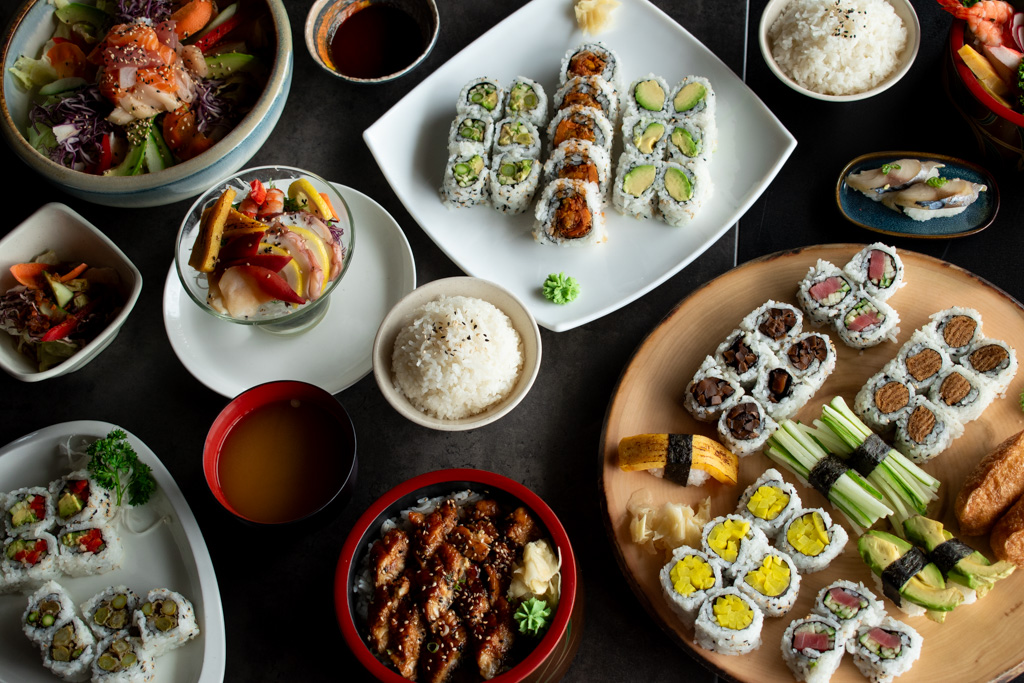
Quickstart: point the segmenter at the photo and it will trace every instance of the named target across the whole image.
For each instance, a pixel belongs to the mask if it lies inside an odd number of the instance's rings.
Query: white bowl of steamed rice
[[[381,323],[373,346],[373,368],[376,381],[387,401],[402,415],[421,426],[444,431],[468,430],[491,423],[511,411],[529,391],[539,371],[541,355],[541,338],[536,321],[520,300],[505,289],[493,283],[473,277],[454,277],[433,281],[418,288],[397,303]]]
[[[920,48],[920,26],[918,18],[909,0],[770,0],[762,14],[759,30],[759,41],[762,54],[771,71],[789,87],[810,97],[831,102],[849,102],[871,97],[891,87],[908,72]]]

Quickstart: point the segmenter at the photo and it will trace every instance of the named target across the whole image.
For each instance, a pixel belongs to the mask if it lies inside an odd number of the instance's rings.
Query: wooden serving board
[[[796,285],[820,258],[842,267],[863,245],[824,245],[767,256],[739,267],[710,282],[681,302],[645,339],[625,369],[610,403],[601,440],[601,497],[607,529],[621,567],[641,603],[670,636],[721,677],[743,681],[792,680],[779,651],[783,632],[791,620],[808,615],[818,590],[837,579],[860,581],[875,591],[872,574],[858,556],[854,534],[842,555],[823,571],[803,576],[798,602],[788,616],[765,619],[761,648],[744,656],[723,656],[695,646],[692,633],[671,613],[661,593],[658,572],[665,560],[631,543],[626,504],[636,489],[649,489],[656,505],[669,500],[693,505],[710,495],[712,517],[734,511],[742,491],[768,467],[774,467],[796,486],[806,507],[824,506],[837,522],[847,522],[822,496],[759,452],[741,460],[738,485],[726,486],[713,481],[701,488],[684,488],[642,472],[621,472],[616,463],[618,442],[624,437],[642,433],[697,433],[715,437],[714,425],[695,421],[682,406],[684,389],[705,356],[711,354],[746,314],[770,298],[795,304]],[[833,330],[823,329],[837,343],[837,369],[795,419],[808,423],[820,416],[821,405],[841,394],[850,406],[861,385],[895,355],[902,344],[937,311],[954,306],[973,307],[982,313],[984,335],[1019,346],[1024,338],[1024,308],[1010,296],[967,271],[928,256],[903,251],[906,285],[888,301],[900,314],[899,344],[889,342],[861,352],[843,345]],[[986,681],[1008,679],[1024,670],[1024,569],[1001,582],[981,601],[955,609],[940,626],[924,617],[908,618],[886,599],[886,612],[916,628],[924,638],[923,654],[911,671],[897,679],[901,682],[949,680]],[[939,498],[929,513],[957,532],[952,506],[963,480],[978,461],[1005,437],[1024,429],[1024,414],[1017,403],[1024,383],[1024,372],[1019,372],[1003,398],[996,399],[980,419],[966,425],[965,433],[950,448],[923,468],[942,481]],[[864,681],[848,654],[832,681]],[[991,558],[987,537],[963,538]]]

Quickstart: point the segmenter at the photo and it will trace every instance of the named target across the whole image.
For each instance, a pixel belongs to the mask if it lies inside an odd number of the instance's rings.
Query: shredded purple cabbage
[[[231,127],[229,105],[220,94],[226,82],[218,79],[194,79],[196,95],[191,105],[196,117],[198,131],[209,137],[209,133],[218,127]]]
[[[78,131],[47,151],[53,161],[69,168],[80,170],[89,168],[97,163],[101,154],[103,134],[115,132],[115,126],[105,119],[112,109],[112,105],[101,95],[97,85],[90,84],[65,97],[35,105],[29,112],[29,119],[33,124],[40,123],[50,126],[73,125]]]
[[[115,23],[131,23],[137,18],[143,17],[151,19],[155,23],[169,19],[171,15],[171,0],[117,0],[114,15]]]

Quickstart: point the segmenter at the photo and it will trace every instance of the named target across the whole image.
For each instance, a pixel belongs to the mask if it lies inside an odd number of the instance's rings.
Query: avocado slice
[[[1015,565],[1007,561],[1000,561],[993,564],[979,552],[976,551],[959,560],[947,573],[947,579],[975,590],[980,598],[984,596],[998,580],[1008,577],[1015,569]],[[926,549],[930,554],[940,545],[954,538],[953,534],[946,530],[941,522],[920,515],[916,515],[904,521],[903,526],[909,540]]]
[[[656,80],[651,79],[639,82],[634,90],[634,98],[638,105],[644,109],[650,111],[660,111],[663,109],[666,95],[664,89]]]
[[[641,165],[631,168],[623,177],[622,189],[626,193],[635,197],[640,197],[654,182],[656,175],[656,167],[653,165]]]
[[[457,162],[453,168],[453,172],[454,178],[460,187],[468,187],[477,181],[484,168],[484,161],[480,155],[475,155],[468,160]]]
[[[11,523],[13,527],[17,527],[38,521],[28,502],[22,500],[10,508],[9,512],[11,516]]]
[[[511,90],[509,96],[509,110],[515,112],[525,111],[527,112],[531,111],[538,106],[539,102],[538,98],[532,87],[526,83],[518,82]]]
[[[259,64],[254,55],[249,54],[234,52],[205,57],[208,71],[208,77],[212,79],[220,79],[226,77],[233,73],[248,70]]]
[[[690,158],[696,157],[701,152],[701,141],[699,137],[695,139],[690,132],[681,127],[676,127],[672,132],[670,138],[673,144],[686,156]]]
[[[654,150],[654,146],[660,141],[665,132],[665,128],[664,124],[657,122],[651,122],[638,133],[639,124],[634,130],[634,142],[638,150],[643,154],[652,154]]]
[[[67,492],[58,500],[58,513],[61,519],[66,519],[81,511],[83,508],[82,502],[73,493]]]
[[[47,271],[42,272],[50,288],[58,307],[65,308],[70,301],[74,298],[74,292],[57,278],[53,276]]]
[[[960,590],[946,586],[940,570],[933,563],[928,563],[898,589],[901,597],[912,603],[934,612],[947,612],[952,610],[963,601],[963,595]],[[876,575],[881,576],[888,566],[913,550],[913,546],[894,535],[879,531],[870,530],[858,539],[858,551],[863,560]]]
[[[690,200],[693,195],[693,185],[689,178],[681,169],[672,167],[666,170],[664,180],[666,190],[673,199],[680,202],[684,202]]]
[[[487,82],[483,82],[472,87],[467,94],[467,98],[470,104],[475,104],[480,106],[489,111],[493,111],[498,103],[498,93],[495,85]]]
[[[690,111],[696,107],[703,101],[706,96],[706,87],[702,84],[698,82],[692,82],[682,87],[673,100],[674,111],[678,113]]]

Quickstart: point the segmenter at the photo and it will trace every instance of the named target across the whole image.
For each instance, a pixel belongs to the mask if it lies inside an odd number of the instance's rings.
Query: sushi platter
[[[765,256],[725,273],[683,300],[645,339],[625,369],[609,405],[601,443],[601,500],[606,528],[627,581],[652,618],[682,646],[718,674],[731,680],[788,680],[791,675],[777,648],[789,623],[810,613],[816,593],[836,579],[873,585],[871,573],[852,544],[823,571],[803,576],[796,604],[785,618],[765,618],[761,648],[741,656],[723,656],[695,646],[693,630],[683,626],[663,597],[658,574],[666,559],[651,554],[631,541],[627,503],[636,490],[648,489],[655,505],[668,501],[697,505],[709,496],[711,517],[732,513],[743,490],[773,464],[761,452],[741,459],[736,487],[712,481],[700,487],[685,487],[638,472],[624,472],[616,465],[619,439],[637,434],[667,432],[714,436],[714,426],[695,421],[684,408],[682,399],[686,383],[719,338],[725,337],[741,317],[768,297],[781,302],[795,302],[796,284],[819,258],[843,264],[862,247],[837,243]],[[889,342],[861,351],[840,344],[836,369],[816,394],[793,418],[808,424],[820,414],[822,405],[838,395],[850,400],[867,379],[887,362],[903,342],[937,310],[954,305],[970,305],[983,315],[986,334],[1006,339],[1024,339],[1024,319],[1020,305],[1001,291],[971,273],[928,256],[902,250],[907,284],[888,300],[902,319],[897,345]],[[941,625],[922,617],[908,618],[887,601],[888,613],[916,628],[925,641],[920,659],[899,681],[954,680],[991,680],[1011,677],[1024,666],[1024,646],[1014,636],[1024,625],[1021,611],[1024,576],[1015,574],[974,605],[958,607]],[[1007,436],[1021,429],[1022,418],[1016,399],[1024,385],[1024,377],[1017,376],[1002,399],[996,400],[945,453],[924,465],[924,469],[943,483],[931,514],[948,525],[954,524],[953,503],[963,481],[979,459]],[[786,471],[784,479],[795,484],[805,506],[832,509],[826,500]],[[842,662],[832,681],[864,680],[849,660]],[[988,551],[984,538],[966,539],[977,548]],[[955,650],[973,654],[955,659],[947,654]],[[836,513],[834,518],[849,529],[849,523]]]

